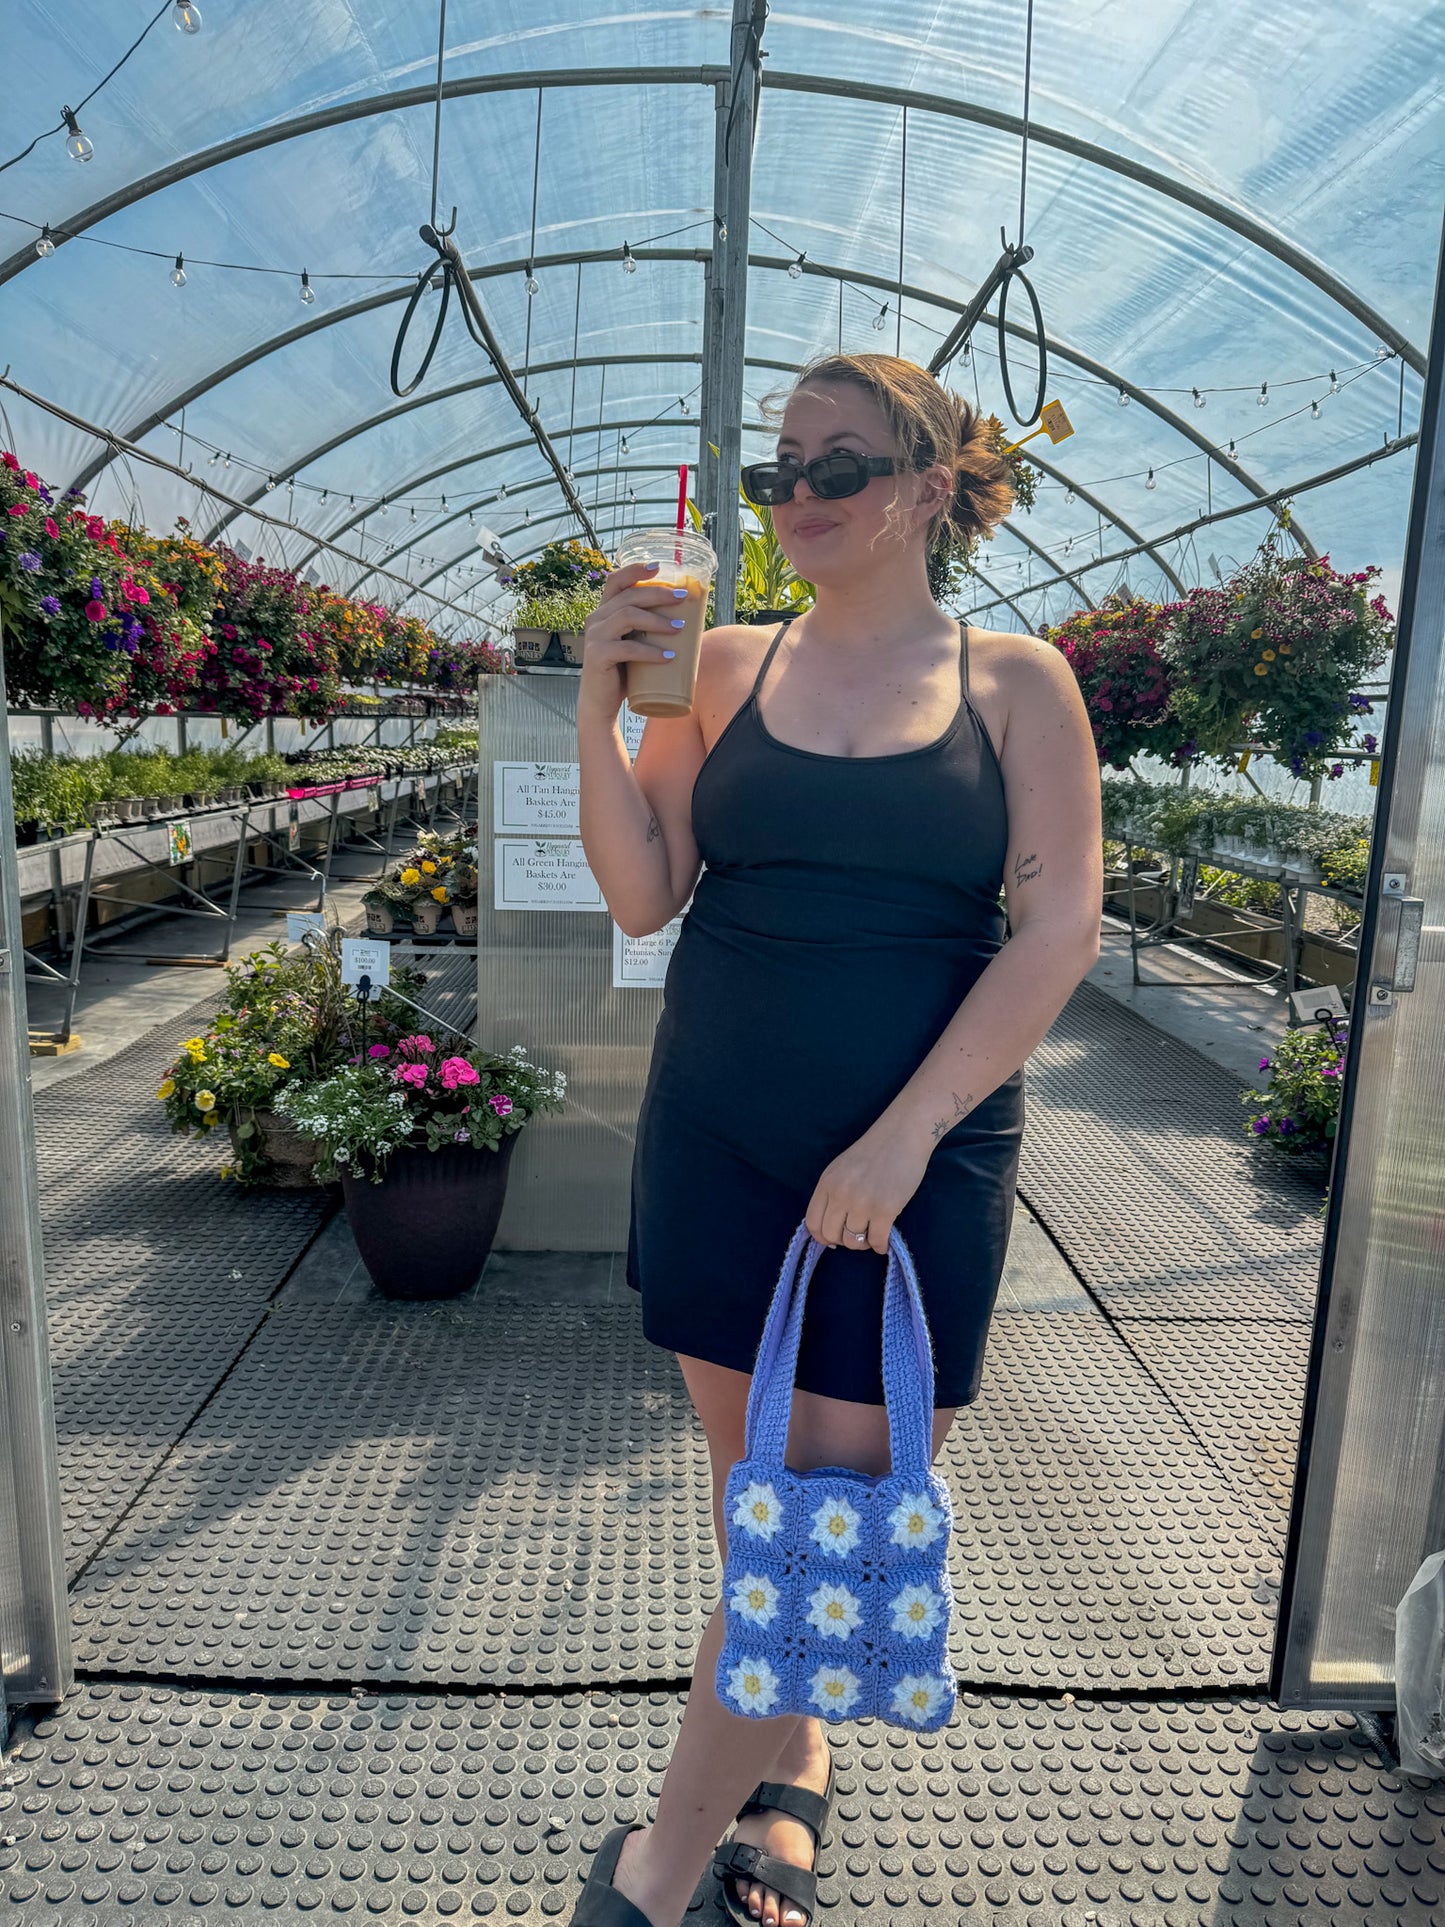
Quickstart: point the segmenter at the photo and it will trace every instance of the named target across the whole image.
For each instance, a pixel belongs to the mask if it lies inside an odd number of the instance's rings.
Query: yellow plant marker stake
[[[1245,773],[1251,759],[1252,751],[1246,749],[1241,756],[1237,766],[1237,773]]]
[[[1013,443],[1003,444],[1003,452],[1012,452],[1040,434],[1047,433],[1052,444],[1056,445],[1074,434],[1073,427],[1062,404],[1057,400],[1045,403],[1040,412],[1040,426]]]
[[[1380,758],[1372,758],[1370,765],[1370,787],[1378,787],[1380,768]]]

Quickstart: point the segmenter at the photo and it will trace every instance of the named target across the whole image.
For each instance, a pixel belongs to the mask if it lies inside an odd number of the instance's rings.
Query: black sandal
[[[804,1910],[811,1921],[816,1908],[816,1865],[831,1807],[834,1785],[834,1764],[830,1754],[828,1782],[823,1794],[793,1783],[762,1782],[739,1811],[738,1818],[766,1810],[782,1812],[806,1825],[814,1835],[814,1867],[802,1869],[732,1835],[721,1844],[712,1867],[720,1879],[723,1903],[737,1927],[760,1927],[736,1893],[733,1880],[742,1877],[773,1890],[787,1903]]]
[[[606,1835],[598,1849],[582,1893],[571,1917],[570,1927],[654,1927],[649,1917],[631,1901],[612,1886],[623,1844],[631,1832],[640,1829],[642,1822],[620,1824]]]

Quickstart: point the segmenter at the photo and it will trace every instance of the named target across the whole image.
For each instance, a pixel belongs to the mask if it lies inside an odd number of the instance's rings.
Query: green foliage
[[[1369,835],[1370,821],[1367,817],[1296,806],[1257,796],[1237,797],[1203,789],[1181,789],[1173,785],[1104,778],[1102,785],[1104,833],[1120,838],[1129,830],[1135,843],[1175,854],[1209,850],[1220,835],[1239,837],[1317,866],[1340,851],[1351,851]]]
[[[743,621],[759,610],[782,609],[800,612],[813,606],[816,594],[813,585],[796,574],[778,542],[772,513],[767,507],[750,504],[740,487],[740,500],[759,525],[757,529],[743,527],[736,609],[737,620]]]
[[[1280,902],[1280,886],[1275,879],[1243,875],[1202,863],[1198,873],[1200,887],[1212,901],[1234,907],[1272,913],[1278,910]]]
[[[601,589],[578,584],[568,588],[545,589],[526,593],[519,598],[512,618],[514,627],[532,627],[562,633],[580,632],[600,599]]]
[[[1327,1028],[1303,1027],[1286,1031],[1272,1053],[1261,1059],[1260,1069],[1271,1073],[1267,1090],[1243,1089],[1239,1101],[1252,1113],[1244,1128],[1255,1143],[1273,1145],[1293,1156],[1328,1153],[1336,1134],[1349,1025],[1336,1021],[1333,1038]]]

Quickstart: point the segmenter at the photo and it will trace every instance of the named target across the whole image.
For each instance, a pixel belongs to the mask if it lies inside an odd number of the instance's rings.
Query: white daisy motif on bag
[[[947,1683],[936,1676],[906,1676],[895,1683],[892,1694],[892,1710],[903,1719],[921,1725],[933,1721],[948,1698]]]
[[[816,1670],[810,1682],[809,1697],[814,1704],[832,1716],[847,1714],[859,1696],[860,1682],[857,1676],[848,1668],[823,1666]]]
[[[861,1611],[858,1599],[844,1587],[825,1584],[817,1588],[810,1598],[808,1618],[811,1624],[822,1634],[843,1639],[848,1638],[861,1622]]]
[[[846,1499],[840,1496],[827,1499],[813,1514],[812,1540],[826,1551],[841,1557],[854,1549],[859,1541],[860,1516]]]
[[[753,1482],[739,1495],[733,1513],[733,1522],[756,1538],[770,1539],[776,1534],[782,1519],[782,1509],[776,1493],[770,1483]]]
[[[731,1609],[745,1620],[755,1625],[766,1626],[776,1617],[779,1610],[779,1596],[776,1586],[766,1576],[748,1573],[741,1576],[735,1585],[730,1598]]]
[[[890,1516],[892,1542],[897,1545],[919,1548],[930,1545],[939,1538],[944,1522],[943,1515],[925,1494],[903,1494]]]
[[[929,1586],[914,1586],[903,1589],[891,1602],[893,1631],[906,1637],[924,1638],[934,1631],[942,1616],[943,1600],[936,1588]]]
[[[766,1715],[777,1701],[779,1681],[776,1674],[765,1659],[754,1657],[744,1657],[733,1667],[729,1679],[729,1691],[734,1700],[751,1714]]]

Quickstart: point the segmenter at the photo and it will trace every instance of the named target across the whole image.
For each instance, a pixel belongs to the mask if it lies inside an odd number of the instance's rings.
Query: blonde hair
[[[964,547],[989,538],[1015,503],[1010,472],[996,445],[987,418],[964,398],[942,385],[929,370],[905,359],[884,354],[828,354],[814,358],[800,372],[790,394],[802,388],[826,384],[850,384],[864,390],[879,404],[905,463],[915,471],[942,464],[954,476],[953,492],[929,521],[926,545],[931,549],[949,537]],[[788,397],[768,396],[762,407],[766,418],[780,419]]]

